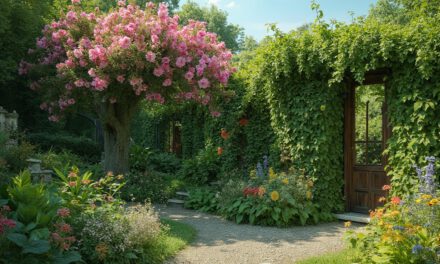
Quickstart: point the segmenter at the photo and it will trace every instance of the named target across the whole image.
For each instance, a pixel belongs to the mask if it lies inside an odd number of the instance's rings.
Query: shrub
[[[152,170],[165,173],[175,173],[179,170],[181,166],[181,162],[175,155],[170,153],[158,152],[154,150],[137,145],[133,145],[130,150],[130,165],[132,170],[141,171]]]
[[[185,160],[179,173],[180,177],[182,177],[186,182],[198,185],[203,185],[209,182],[214,181],[218,179],[218,175],[220,171],[220,163],[218,154],[216,149],[212,145],[208,145],[206,149],[202,150],[192,159]]]
[[[361,253],[360,260],[364,263],[393,263],[397,264],[414,263],[440,263],[440,195],[435,181],[434,168],[434,157],[427,157],[428,163],[425,176],[418,168],[420,192],[414,195],[408,195],[402,199],[396,196],[389,199],[381,198],[388,201],[383,208],[379,208],[370,213],[371,221],[364,232],[357,233],[352,231],[347,231],[347,236],[353,248],[357,248]],[[384,186],[384,189],[390,189],[390,186]]]
[[[149,200],[156,203],[164,203],[175,194],[176,191],[181,187],[182,183],[179,179],[177,179],[172,175],[155,171],[147,171],[143,172],[133,171],[126,175],[126,184],[123,188],[121,194],[124,200],[131,200],[142,201]]]
[[[33,133],[27,135],[28,140],[32,143],[38,145],[42,151],[50,151],[48,150],[61,151],[68,150],[75,154],[79,155],[91,161],[96,162],[100,160],[102,151],[100,145],[92,140],[88,138],[75,136],[58,134],[40,133]]]
[[[184,205],[185,208],[198,210],[204,212],[214,212],[214,213],[218,211],[220,207],[219,206],[218,193],[215,189],[211,188],[202,188],[200,187],[189,191],[189,196],[185,202]]]
[[[35,146],[30,143],[24,139],[22,137],[20,134],[14,135],[19,145],[14,145],[7,147],[5,146],[7,141],[9,140],[10,136],[3,134],[0,139],[0,145],[1,143],[0,152],[0,168],[3,168],[3,170],[8,170],[16,173],[26,168],[28,164],[26,160],[30,158],[34,154],[35,150]]]

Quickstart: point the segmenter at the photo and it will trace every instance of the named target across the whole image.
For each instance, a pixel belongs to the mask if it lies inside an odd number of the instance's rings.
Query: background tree
[[[208,31],[213,32],[218,34],[220,40],[225,42],[226,46],[234,52],[239,51],[244,37],[244,32],[243,28],[238,25],[228,23],[227,18],[228,13],[224,11],[213,5],[209,7],[202,7],[193,1],[189,1],[183,5],[179,11],[177,12],[183,24],[187,24],[191,20],[197,20],[206,22],[208,24],[206,26]]]
[[[214,116],[220,115],[215,110],[215,103],[225,95],[224,87],[234,69],[229,64],[232,55],[223,42],[219,43],[215,34],[207,32],[203,23],[194,21],[183,27],[178,26],[178,16],[170,17],[166,5],[161,3],[158,8],[151,2],[144,11],[137,6],[129,5],[125,8],[125,1],[118,1],[120,7],[109,13],[86,13],[81,9],[79,0],[71,0],[77,6],[69,8],[69,12],[58,21],[54,21],[45,27],[43,36],[36,41],[38,49],[34,52],[36,64],[21,62],[20,72],[24,74],[28,73],[35,80],[30,87],[43,95],[44,101],[39,107],[48,111],[52,121],[58,121],[60,117],[76,107],[93,109],[103,123],[104,132],[105,169],[123,173],[128,171],[128,159],[130,124],[140,102],[144,99],[160,103],[193,101],[205,105],[209,105]]]

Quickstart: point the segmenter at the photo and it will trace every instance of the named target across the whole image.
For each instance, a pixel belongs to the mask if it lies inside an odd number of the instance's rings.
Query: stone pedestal
[[[43,161],[36,159],[26,159],[29,164],[28,168],[31,173],[32,177],[32,181],[35,183],[41,182],[42,183],[48,183],[52,181],[53,170],[42,170],[41,167],[41,162]]]

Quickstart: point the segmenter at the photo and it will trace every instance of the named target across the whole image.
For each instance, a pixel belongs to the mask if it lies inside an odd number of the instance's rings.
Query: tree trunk
[[[102,102],[100,108],[98,111],[103,127],[104,133],[104,168],[106,172],[110,171],[116,174],[123,174],[129,172],[129,159],[130,127],[132,119],[138,104],[138,101],[134,101],[127,103],[116,103],[112,104],[108,102]]]
[[[129,171],[129,140],[130,134],[128,129],[115,128],[110,124],[106,123],[104,126],[104,168],[106,172],[111,171],[117,174],[121,173],[123,174]]]

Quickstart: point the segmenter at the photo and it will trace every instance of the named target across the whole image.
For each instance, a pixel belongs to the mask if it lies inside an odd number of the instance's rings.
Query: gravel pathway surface
[[[344,245],[342,237],[345,230],[342,222],[327,223],[313,226],[281,228],[246,225],[239,225],[225,220],[218,216],[203,213],[172,206],[156,206],[156,210],[163,216],[192,225],[198,232],[195,241],[188,247],[179,253],[174,259],[170,260],[167,264],[202,264],[207,263],[211,264],[222,263],[234,264],[257,263],[293,263],[297,260],[330,252],[341,250]],[[352,228],[359,228],[363,225],[352,225]]]

